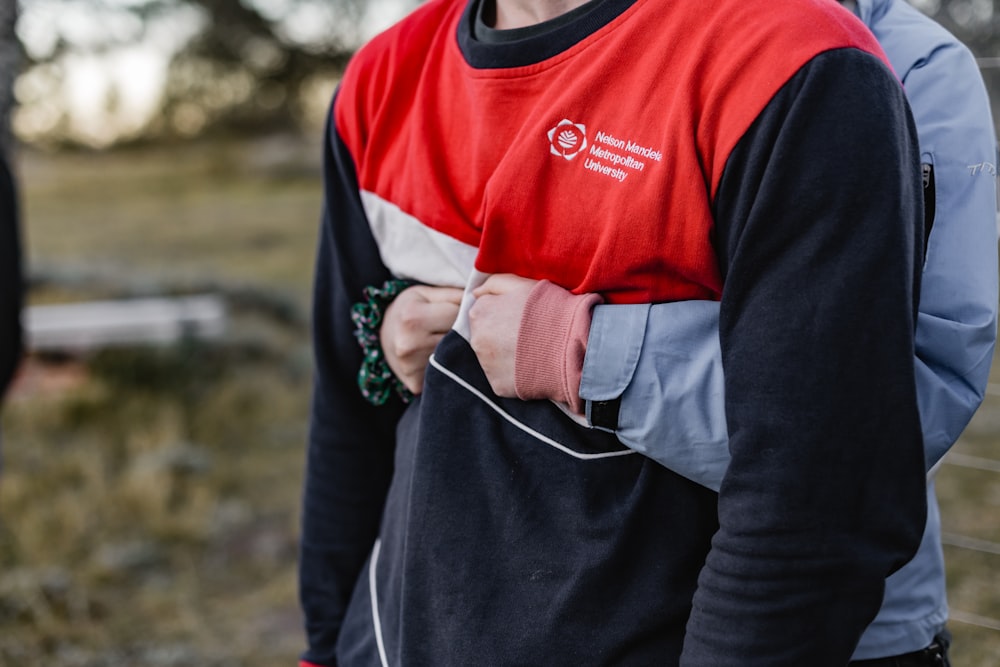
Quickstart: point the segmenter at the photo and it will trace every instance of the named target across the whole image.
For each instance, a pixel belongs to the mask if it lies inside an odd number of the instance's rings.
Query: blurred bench
[[[82,352],[105,347],[129,345],[161,345],[173,343],[186,338],[215,339],[222,337],[226,329],[226,308],[222,298],[215,295],[198,295],[172,298],[146,298],[50,305],[37,305],[26,308],[23,314],[26,347],[29,352]]]

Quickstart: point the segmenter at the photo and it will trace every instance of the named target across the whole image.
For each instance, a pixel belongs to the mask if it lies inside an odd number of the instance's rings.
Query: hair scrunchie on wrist
[[[389,279],[380,287],[369,286],[363,289],[365,301],[355,303],[351,309],[351,318],[355,326],[354,336],[363,350],[364,357],[356,379],[363,397],[372,404],[377,406],[385,404],[394,392],[405,403],[409,403],[413,395],[394,374],[388,366],[380,342],[380,329],[386,308],[403,290],[415,283],[409,280]]]

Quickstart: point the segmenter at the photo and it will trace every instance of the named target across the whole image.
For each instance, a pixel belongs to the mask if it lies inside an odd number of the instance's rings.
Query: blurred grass
[[[236,329],[225,343],[186,342],[169,348],[117,348],[78,359],[32,360],[22,375],[64,378],[56,390],[25,376],[3,414],[5,468],[0,483],[0,667],[260,666],[294,664],[304,642],[295,591],[295,556],[310,381],[305,317],[320,204],[319,143],[285,137],[246,143],[211,143],[109,153],[23,154],[19,160],[27,250],[33,273],[45,275],[29,296],[33,303],[145,293],[174,293],[209,285],[228,295]]]
[[[56,156],[26,152],[20,162],[30,260],[37,266],[86,266],[147,281],[227,281],[279,287],[304,303],[318,229],[320,194],[320,141],[287,136],[247,142],[212,142],[159,148],[127,149],[112,153],[69,153]]]
[[[141,292],[182,292],[190,286],[218,285],[259,316],[237,318],[238,334],[230,345],[188,343],[167,349],[119,349],[47,366],[48,372],[68,378],[64,389],[19,392],[4,412],[5,468],[0,484],[0,667],[51,665],[62,667],[257,667],[293,664],[303,642],[295,595],[295,545],[309,387],[308,343],[302,314],[307,306],[320,199],[319,141],[277,138],[242,144],[213,143],[107,153],[23,154],[20,161],[28,251],[35,272],[49,275],[31,293],[33,303]],[[937,479],[945,532],[1000,543],[1000,474],[945,463]],[[976,622],[1000,619],[1000,556],[946,544],[950,602],[957,615]],[[955,667],[995,667],[1000,661],[1000,631],[953,620]],[[954,451],[1000,461],[1000,396],[989,396]],[[993,381],[1000,385],[1000,365],[994,364]],[[262,311],[272,322],[261,327]]]

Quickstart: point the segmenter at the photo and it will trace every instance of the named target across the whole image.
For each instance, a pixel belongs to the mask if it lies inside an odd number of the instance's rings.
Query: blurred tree
[[[211,127],[241,132],[295,127],[301,123],[316,83],[325,80],[328,88],[332,78],[338,75],[357,46],[364,6],[363,0],[276,0],[255,2],[227,0],[187,0],[202,11],[205,18],[204,28],[185,49],[175,56],[168,73],[162,117],[173,124],[173,131],[190,134]]]
[[[242,132],[295,127],[301,123],[313,98],[328,97],[333,81],[364,37],[364,24],[374,7],[390,5],[394,8],[415,4],[415,0],[186,0],[20,0],[23,10],[17,33],[26,46],[32,69],[19,88],[19,99],[33,110],[17,124],[22,134],[63,141],[75,139],[102,145],[115,139],[184,136],[222,130]],[[130,127],[115,134],[95,120],[100,114],[92,111],[88,129],[76,127],[68,103],[55,109],[53,98],[65,93],[75,69],[98,58],[119,64],[119,80],[104,89],[103,114],[118,123],[128,90],[136,83],[128,60],[134,68],[137,50],[156,51],[170,63],[162,77],[160,106],[144,120],[143,127]],[[91,97],[101,96],[92,83]],[[13,0],[0,0],[5,8]]]

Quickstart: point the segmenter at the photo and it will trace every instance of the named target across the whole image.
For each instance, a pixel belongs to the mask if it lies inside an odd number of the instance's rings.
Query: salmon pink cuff
[[[604,300],[597,294],[576,295],[546,280],[542,280],[530,291],[519,325],[515,356],[515,391],[521,400],[548,399],[567,404],[574,413],[584,414],[585,402],[578,396],[593,308]]]

